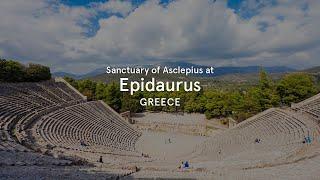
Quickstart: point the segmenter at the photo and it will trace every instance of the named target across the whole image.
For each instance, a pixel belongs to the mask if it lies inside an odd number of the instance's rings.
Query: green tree
[[[10,60],[9,61],[3,60],[1,62],[1,67],[0,81],[5,82],[21,82],[25,80],[25,74],[26,76],[25,68],[23,65],[18,62]]]
[[[104,83],[99,82],[96,84],[95,93],[95,99],[100,100],[106,99],[107,93],[106,88],[107,90],[107,85]]]
[[[122,106],[121,97],[122,95],[120,91],[120,87],[119,84],[112,82],[114,83],[109,84],[106,89],[106,98],[103,100],[115,110],[119,112]]]
[[[89,100],[93,100],[97,99],[95,98],[96,82],[86,79],[87,80],[82,80],[78,81],[78,89],[83,95],[87,96],[87,99]]]
[[[36,82],[40,81],[52,79],[51,78],[50,68],[48,67],[37,64],[29,64],[27,68],[26,69],[26,75],[27,81],[32,82]]]
[[[279,83],[277,86],[277,90],[283,104],[289,105],[292,103],[296,103],[301,101],[309,97],[310,97],[316,93],[316,89],[314,80],[313,80],[312,76],[309,75],[305,73],[292,73],[294,74],[289,74],[284,77]]]
[[[144,109],[144,107],[140,105],[140,99],[143,98],[143,93],[141,92],[136,92],[135,94],[131,95],[128,93],[123,93],[121,100],[121,106],[122,104],[121,110],[122,112],[127,111],[133,112],[135,113],[142,112]]]
[[[197,112],[204,113],[205,111],[206,99],[204,98],[203,91],[199,91],[201,92],[191,92],[185,93],[184,100],[183,98],[184,105],[183,103],[184,108],[184,112],[185,111],[189,113],[192,113]]]
[[[272,80],[271,79],[268,75],[266,71],[262,68],[261,69],[259,73],[259,86],[261,90],[263,90],[272,88],[273,84]]]
[[[28,67],[26,67],[22,64],[18,62],[11,60],[0,59],[0,82],[35,82],[52,79],[51,78],[50,68],[48,67],[37,64],[31,64],[30,63]]]
[[[211,90],[204,93],[204,94],[206,98],[207,102],[205,106],[206,109],[205,114],[208,119],[213,118],[217,118],[224,117],[229,115],[229,113],[227,110],[227,105],[226,101],[227,97],[227,93],[222,91],[215,90]]]
[[[258,88],[255,89],[255,93],[253,94],[257,101],[258,101],[260,110],[258,111],[263,111],[272,107],[277,106],[278,106],[280,98],[277,93],[276,88],[272,80],[268,75],[262,68],[259,75],[260,79],[259,80],[259,84]]]
[[[6,64],[6,60],[4,59],[0,59],[0,82],[4,82],[5,81],[5,77],[6,73],[5,70]]]
[[[70,77],[64,77],[64,81],[65,80],[71,85],[75,88],[79,90],[78,81]]]

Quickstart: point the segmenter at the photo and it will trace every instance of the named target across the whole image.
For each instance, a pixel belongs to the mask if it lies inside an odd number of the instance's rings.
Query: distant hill
[[[308,73],[314,76],[316,80],[318,83],[319,85],[320,83],[320,66],[316,66],[318,67],[315,67],[303,70],[302,72]]]
[[[120,77],[127,77],[133,81],[139,81],[141,77],[145,77],[145,81],[150,80],[153,76],[159,81],[200,81],[202,85],[210,87],[224,87],[233,86],[236,84],[255,84],[259,81],[259,76],[258,74],[261,68],[262,67],[256,66],[250,66],[246,67],[217,67],[215,70],[215,74],[209,76],[205,75],[199,76],[188,76],[180,75],[160,74],[154,75],[149,74],[146,78],[144,75],[130,74],[132,75],[106,74],[101,74],[87,78],[91,80],[104,82],[108,83],[113,82],[119,82]],[[135,67],[152,67],[161,66],[174,67],[189,68],[192,66],[195,68],[206,68],[210,66],[199,65],[185,62],[164,62],[159,64],[149,65],[140,65]],[[279,66],[273,67],[263,67],[270,75],[273,79],[277,80],[285,74],[296,70],[287,67]],[[231,83],[232,85],[227,84]]]
[[[215,76],[219,76],[231,74],[246,74],[257,73],[260,71],[261,67],[259,66],[249,66],[247,67],[219,67],[215,69]],[[281,73],[292,72],[296,70],[283,66],[275,66],[273,67],[263,67],[264,70],[269,73]]]
[[[303,70],[303,72],[311,73],[320,74],[320,66],[316,66],[318,67],[315,67]]]
[[[191,77],[191,76],[186,77],[182,75],[177,75],[175,76],[163,74],[156,75],[158,80],[162,80],[175,81],[180,79],[189,80],[196,78],[205,78],[212,77],[221,79],[225,78],[219,78],[228,75],[227,77],[239,77],[237,76],[247,77],[256,74],[260,71],[261,67],[259,66],[235,67],[228,66],[226,67],[216,67],[214,73],[210,75],[204,74],[196,76]],[[68,76],[77,79],[88,79],[106,82],[117,81],[124,75],[110,75],[105,74],[105,68],[101,68],[82,75],[78,75],[67,73],[61,72],[53,73],[54,76]],[[165,66],[173,68],[175,67],[188,68],[192,67],[197,68],[202,68],[204,69],[210,67],[203,65],[199,65],[182,61],[178,61],[174,62],[164,62],[152,65],[137,65],[133,67],[155,67],[159,66],[163,67]],[[273,67],[263,67],[268,73],[284,73],[296,71],[294,69],[283,66],[275,66]],[[144,77],[143,75],[129,75],[130,79],[136,80],[139,78]],[[145,77],[146,79],[151,79],[151,74],[150,77]],[[227,78],[225,79],[231,79]]]
[[[215,72],[212,76],[216,77],[230,74],[246,74],[257,73],[260,71],[261,67],[262,66],[250,66],[240,67],[226,66],[224,67],[215,67]],[[192,67],[192,66],[196,68],[207,68],[210,66],[199,65],[181,61],[176,61],[178,62],[166,62],[154,65],[156,66],[160,65],[161,66],[174,67],[178,67],[179,66],[183,68]],[[263,67],[263,69],[269,73],[281,73],[292,72],[296,70],[294,69],[283,66],[274,66],[270,67]],[[206,75],[201,75],[204,77],[206,77]]]
[[[56,72],[52,73],[54,77],[70,77],[76,79],[82,79],[96,76],[100,74],[103,74],[105,72],[105,68],[100,68],[98,69],[97,69],[88,73],[84,74],[75,74],[64,72]]]
[[[75,74],[63,72],[54,72],[51,74],[55,77],[70,77],[76,79],[81,79],[78,77],[80,76]]]

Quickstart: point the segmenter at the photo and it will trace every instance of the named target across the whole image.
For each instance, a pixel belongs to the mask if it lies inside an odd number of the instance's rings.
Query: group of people
[[[261,141],[261,139],[257,138],[255,139],[255,143],[260,143]]]
[[[183,170],[186,169],[190,168],[189,162],[188,161],[184,162],[182,160],[181,166],[180,164],[179,169]]]
[[[304,144],[311,144],[312,142],[312,138],[309,136],[308,136],[304,138],[303,143]]]
[[[141,156],[144,157],[149,158],[149,155],[145,153],[142,153]]]

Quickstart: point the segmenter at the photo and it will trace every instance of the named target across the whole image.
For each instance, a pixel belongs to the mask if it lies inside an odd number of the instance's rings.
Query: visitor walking
[[[102,155],[101,157],[100,155],[99,162],[102,163],[103,163]]]

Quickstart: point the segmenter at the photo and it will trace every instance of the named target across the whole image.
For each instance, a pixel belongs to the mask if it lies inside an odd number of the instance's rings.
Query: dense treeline
[[[288,106],[292,103],[299,102],[318,93],[314,77],[304,73],[294,73],[286,75],[280,81],[275,82],[268,76],[266,72],[262,70],[260,73],[260,79],[257,85],[244,88],[230,90],[212,89],[205,89],[200,92],[138,92],[131,96],[130,94],[120,92],[119,84],[115,83],[106,84],[89,80],[81,80],[77,81],[70,78],[66,78],[67,81],[91,100],[103,100],[118,112],[121,112],[129,110],[133,112],[141,112],[145,110],[173,112],[178,111],[182,111],[190,113],[195,112],[204,113],[208,119],[213,118],[231,117],[238,121],[242,121],[250,117],[271,107]],[[157,107],[153,106],[143,107],[139,104],[139,100],[144,97],[146,98],[153,97],[163,97],[168,98],[181,97],[181,106],[177,108],[168,106],[164,107]]]
[[[35,82],[52,79],[51,78],[50,68],[48,67],[37,64],[30,64],[26,66],[18,62],[11,60],[0,59],[0,82]]]

